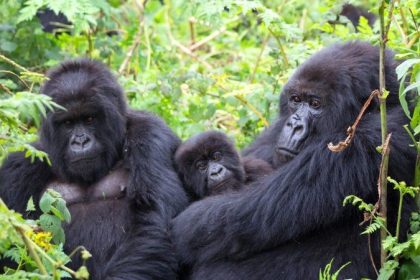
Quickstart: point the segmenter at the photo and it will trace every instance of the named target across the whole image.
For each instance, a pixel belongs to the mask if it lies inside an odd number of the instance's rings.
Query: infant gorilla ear
[[[260,177],[271,172],[272,168],[267,162],[249,157],[242,162],[241,158],[235,148],[233,143],[225,134],[215,131],[209,131],[197,135],[189,139],[179,147],[175,155],[175,159],[176,167],[187,191],[192,195],[194,199],[200,199],[206,196],[218,194],[240,189],[246,184],[256,180]]]

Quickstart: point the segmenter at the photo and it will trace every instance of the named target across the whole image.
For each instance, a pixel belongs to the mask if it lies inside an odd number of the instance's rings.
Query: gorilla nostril
[[[303,125],[299,125],[295,126],[294,130],[296,131],[294,132],[298,132],[303,130]]]
[[[221,167],[217,168],[217,169],[212,171],[211,175],[214,176],[218,175],[222,172],[222,168]]]

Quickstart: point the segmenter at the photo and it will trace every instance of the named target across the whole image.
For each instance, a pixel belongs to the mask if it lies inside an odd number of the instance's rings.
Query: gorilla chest
[[[47,188],[51,188],[60,193],[66,202],[71,215],[71,223],[63,225],[66,235],[66,241],[65,248],[68,253],[81,244],[85,246],[91,253],[93,257],[91,261],[99,265],[107,261],[118,246],[127,237],[132,221],[132,217],[130,208],[130,204],[126,197],[126,188],[128,175],[126,171],[120,168],[112,171],[102,179],[88,187],[84,187],[74,184],[58,181],[58,180],[48,183]]]

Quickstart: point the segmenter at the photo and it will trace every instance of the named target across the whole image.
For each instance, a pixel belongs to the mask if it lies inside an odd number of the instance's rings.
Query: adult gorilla
[[[168,235],[169,220],[186,206],[187,199],[173,166],[172,157],[180,141],[162,121],[148,113],[128,110],[122,90],[108,69],[100,63],[89,60],[67,61],[49,73],[49,79],[42,88],[42,92],[67,109],[49,113],[43,123],[39,142],[34,145],[48,153],[53,166],[39,161],[32,163],[21,153],[10,154],[0,171],[0,197],[12,208],[22,213],[31,195],[37,203],[48,186],[60,192],[66,201],[72,216],[72,222],[65,226],[66,238],[65,251],[69,252],[79,245],[85,246],[94,256],[87,264],[92,279],[168,279],[176,277],[176,261]],[[81,266],[81,260],[74,258],[69,266],[76,267]]]
[[[345,197],[354,194],[371,203],[375,203],[377,199],[377,179],[381,157],[375,148],[381,144],[380,119],[376,100],[368,109],[359,126],[352,144],[341,153],[334,153],[327,149],[327,143],[342,140],[347,127],[352,124],[371,91],[378,88],[379,49],[365,43],[355,42],[330,47],[319,52],[298,68],[284,88],[281,99],[279,119],[243,153],[257,157],[280,167],[267,177],[257,182],[260,186],[252,187],[241,193],[210,197],[193,204],[173,220],[173,232],[178,253],[183,263],[193,265],[192,278],[197,279],[316,279],[320,269],[334,258],[334,269],[351,260],[351,264],[341,272],[340,277],[358,279],[362,277],[376,277],[369,258],[367,236],[360,234],[362,229],[359,225],[364,216],[353,206],[341,206]],[[402,127],[407,121],[398,103],[398,85],[392,53],[388,52],[386,56],[386,86],[390,93],[388,100],[388,128],[393,133],[389,169],[390,177],[411,182],[416,153],[409,145],[410,141]],[[397,194],[389,189],[388,213],[391,233],[395,225]],[[372,237],[374,261],[379,262],[379,249],[378,234]],[[405,221],[413,204],[411,200],[405,204],[403,216]],[[407,228],[405,223],[402,232]]]

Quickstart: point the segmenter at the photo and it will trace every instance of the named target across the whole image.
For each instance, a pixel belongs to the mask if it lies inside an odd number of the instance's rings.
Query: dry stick
[[[377,276],[379,275],[373,256],[372,248],[371,243],[371,234],[368,234],[368,248],[369,256],[372,266],[374,269]],[[372,223],[372,218],[370,218],[370,223],[369,225],[373,224]]]
[[[195,60],[203,64],[206,68],[211,69],[213,68],[209,63],[201,59],[196,55],[188,48],[183,45],[176,40],[172,34],[170,25],[169,21],[169,17],[168,10],[167,8],[165,15],[166,20],[166,24],[167,34],[172,44],[179,48],[180,50],[191,57]]]
[[[190,17],[189,20],[190,37],[190,46],[194,45],[195,43],[196,38],[195,37],[195,27],[196,19],[194,17]]]
[[[118,69],[119,74],[123,74],[129,64],[130,61],[134,53],[134,52],[140,44],[142,35],[144,20],[144,8],[148,0],[144,0],[139,3],[138,1],[134,1],[139,11],[139,24],[135,39],[134,39],[132,44],[124,59],[122,64],[120,66],[119,71]]]
[[[31,71],[24,67],[18,64],[12,60],[8,58],[3,55],[0,54],[0,59],[5,61],[7,63],[19,69],[23,72],[27,72],[31,73]]]
[[[11,71],[5,70],[0,70],[0,73],[3,73],[13,75],[15,77],[23,84],[29,89],[30,89],[30,87],[20,76],[15,73]]]
[[[398,22],[394,16],[393,19],[393,20],[397,28],[400,33],[404,44],[407,45],[408,45],[408,39],[406,34],[405,33],[405,32]]]
[[[331,141],[328,145],[328,149],[332,151],[333,152],[340,152],[347,148],[350,144],[355,134],[358,125],[360,121],[366,110],[371,103],[372,100],[374,96],[378,96],[379,95],[379,91],[378,90],[374,90],[365,102],[352,126],[350,126],[347,130],[347,137],[344,141],[340,141],[337,145],[334,145]]]
[[[189,48],[192,52],[199,48],[208,42],[212,40],[218,36],[226,31],[226,27],[223,27],[218,30],[214,32],[205,38],[196,43],[192,44]]]
[[[141,41],[142,31],[141,25],[140,24],[139,29],[133,42],[130,48],[125,57],[125,58],[118,71],[120,73],[118,74],[123,74],[129,63],[132,56],[133,56],[134,52],[137,48],[139,45]]]
[[[252,111],[257,115],[262,122],[263,122],[264,126],[268,127],[269,123],[267,119],[252,105],[249,101],[242,96],[240,95],[234,95],[236,99],[237,98],[240,101]]]
[[[9,89],[4,85],[1,83],[0,84],[0,89],[2,89],[7,93],[11,95],[13,95],[13,93],[9,90],[11,89]]]
[[[260,62],[261,60],[262,55],[265,49],[267,44],[270,37],[270,34],[267,34],[263,41],[259,54],[258,54],[254,69],[249,79],[249,82],[253,83],[255,78],[256,73]]]
[[[286,68],[290,67],[289,66],[289,62],[285,51],[283,45],[280,40],[269,27],[268,30],[272,35],[275,39],[278,44],[280,52],[284,62]]]

